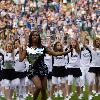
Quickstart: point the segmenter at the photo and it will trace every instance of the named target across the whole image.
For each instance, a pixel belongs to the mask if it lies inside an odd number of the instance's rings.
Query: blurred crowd
[[[100,4],[99,0],[0,0],[0,47],[1,47],[5,46],[3,44],[9,40],[9,39],[12,40],[18,39],[23,40],[21,39],[27,37],[26,39],[28,42],[28,35],[29,37],[30,32],[36,28],[38,28],[38,32],[40,33],[42,40],[43,44],[47,45],[46,44],[46,38],[48,38],[52,41],[50,42],[53,43],[56,41],[60,40],[61,42],[66,44],[70,38],[74,38],[77,39],[82,42],[85,37],[92,39],[96,37],[100,37],[100,16],[99,18],[100,12]]]

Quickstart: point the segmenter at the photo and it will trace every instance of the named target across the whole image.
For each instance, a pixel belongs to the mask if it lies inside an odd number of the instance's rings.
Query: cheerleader
[[[52,74],[53,72],[52,81],[52,95],[53,93],[53,89],[54,91],[55,87],[57,87],[56,92],[60,93],[59,92],[59,91],[63,91],[63,93],[59,95],[61,96],[59,97],[63,97],[63,94],[65,98],[66,94],[66,89],[65,85],[66,83],[67,69],[65,67],[65,56],[63,55],[61,56],[53,56],[53,63],[52,61],[53,65]],[[60,42],[56,42],[54,45],[53,51],[54,50],[55,52],[59,52],[63,51],[63,48],[61,43]],[[61,89],[63,90],[60,90]]]
[[[73,39],[72,38],[69,45],[71,49],[72,47],[72,52],[68,53],[68,65],[67,63],[66,67],[68,71],[68,97],[65,99],[68,100],[71,98],[72,94],[71,92],[72,90],[73,79],[75,79],[76,87],[78,95],[79,97],[80,95],[80,76],[82,75],[81,71],[79,67],[80,67],[80,50],[79,45],[77,40]]]
[[[93,61],[92,62],[92,66],[93,66],[95,67],[91,67],[89,70],[89,72],[93,74],[92,79],[91,86],[89,91],[91,92],[92,90],[92,84],[94,81],[94,77],[95,79],[95,83],[96,95],[94,96],[98,96],[99,93],[100,95],[100,87],[99,89],[100,85],[100,38],[95,38],[93,42],[94,48],[92,51]],[[92,97],[91,95],[91,99],[89,95],[89,100],[93,99],[92,98]]]
[[[85,91],[85,83],[86,79],[87,81],[90,86],[89,79],[90,73],[87,71],[89,71],[89,67],[92,61],[92,55],[91,51],[89,47],[89,40],[87,39],[85,39],[82,47],[81,48],[81,52],[80,59],[81,57],[80,61],[81,67],[82,76],[80,77],[81,79],[81,85],[82,93],[80,94],[80,98],[84,97],[83,96],[83,91]],[[84,87],[84,88],[83,89],[83,87]]]
[[[20,62],[19,59],[19,52],[20,40],[18,39],[17,38],[14,42],[14,59],[15,63],[14,70],[15,68],[16,77],[18,78],[17,83],[19,80],[19,83],[17,87],[16,88],[17,99],[19,100],[20,99],[26,98],[26,92],[25,79],[27,75],[26,66],[26,62],[25,64],[26,60],[26,59]]]
[[[5,92],[4,90],[5,93],[5,96],[7,100],[12,100],[13,92],[15,85],[15,81],[16,77],[14,67],[14,58],[13,49],[13,45],[12,41],[8,41],[5,47],[5,51],[4,49],[3,52],[2,52],[4,56],[4,65],[2,69],[2,77],[3,79],[2,84],[4,85],[1,85],[5,88]]]
[[[56,52],[47,47],[43,46],[41,43],[41,39],[39,33],[38,35],[38,31],[37,29],[33,31],[32,31],[29,36],[29,45],[26,49],[22,47],[20,47],[20,61],[24,61],[22,60],[26,58],[26,53],[27,55],[27,57],[30,64],[28,72],[28,78],[32,80],[34,82],[35,88],[33,99],[34,100],[36,100],[41,90],[41,100],[46,100],[47,96],[46,95],[47,85],[47,81],[48,69],[45,63],[44,62],[44,57],[46,53],[50,55],[56,56],[60,56],[66,54],[71,51],[71,50],[63,52]]]

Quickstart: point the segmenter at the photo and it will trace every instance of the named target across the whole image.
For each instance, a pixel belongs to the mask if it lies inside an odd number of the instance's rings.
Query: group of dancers
[[[54,56],[46,55],[45,60],[46,63],[49,67],[49,74],[50,72],[48,79],[48,85],[50,88],[50,81],[51,83],[51,90],[49,87],[49,93],[51,93],[48,99],[48,100],[52,100],[51,98],[54,93],[55,90],[55,97],[59,96],[62,97],[64,96],[66,98],[63,100],[70,100],[73,95],[72,86],[73,86],[73,82],[75,82],[76,92],[78,96],[78,100],[81,100],[84,96],[84,91],[86,91],[86,86],[88,86],[88,91],[89,91],[87,100],[92,100],[93,98],[93,93],[95,96],[99,96],[100,92],[99,85],[100,87],[100,61],[99,63],[100,57],[100,38],[97,38],[93,40],[93,45],[90,45],[89,40],[90,39],[85,39],[83,44],[77,42],[79,41],[72,39],[71,40],[69,44],[65,50],[69,49],[67,48],[72,48],[72,51],[66,55],[60,56]],[[54,46],[53,50],[57,52],[58,51],[62,51],[63,49],[63,47],[61,43],[60,42],[56,42]],[[52,77],[50,79],[51,74],[52,72]],[[51,70],[52,68],[52,71]]]
[[[95,93],[95,96],[98,96],[100,93],[100,42],[100,38],[95,38],[93,41],[93,45],[90,45],[89,40],[85,39],[83,43],[79,43],[77,39],[70,39],[70,41],[67,46],[64,47],[60,41],[54,42],[56,43],[52,46],[54,47],[47,46],[43,46],[41,42],[41,39],[37,31],[32,32],[30,33],[28,46],[22,45],[21,44],[19,39],[16,39],[13,43],[12,41],[8,41],[5,45],[4,49],[1,48],[0,51],[0,94],[1,96],[5,96],[7,100],[13,100],[13,94],[16,93],[17,100],[25,100],[26,94],[32,95],[33,99],[33,100],[37,99],[40,92],[41,92],[41,100],[52,100],[52,96],[55,95],[57,98],[58,94],[62,97],[64,97],[64,100],[70,100],[73,94],[72,88],[73,84],[74,81],[75,83],[76,91],[79,100],[83,98],[84,96],[83,91],[85,90],[86,82],[87,80],[88,89],[89,91],[88,100],[92,100],[93,96],[92,97],[92,93]],[[47,89],[48,91],[48,99],[47,96]]]

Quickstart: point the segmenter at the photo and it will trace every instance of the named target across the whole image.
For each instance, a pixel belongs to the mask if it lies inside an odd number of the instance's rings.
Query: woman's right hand
[[[73,49],[71,47],[69,50],[68,48],[66,52],[65,50],[66,54],[67,54],[71,52],[72,52]]]
[[[26,57],[26,47],[21,45],[19,49],[19,57],[20,61],[23,61]]]

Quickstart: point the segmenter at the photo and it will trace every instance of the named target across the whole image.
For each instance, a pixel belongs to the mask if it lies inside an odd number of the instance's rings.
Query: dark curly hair
[[[93,44],[94,48],[100,48],[100,44],[99,47],[96,43],[98,40],[100,43],[100,38],[96,37],[93,41]]]
[[[62,43],[58,41],[54,44],[53,50],[56,52],[58,51],[57,46],[58,43]],[[63,46],[61,45],[60,53],[61,52],[63,52]]]
[[[41,47],[42,46],[41,42],[41,38],[40,35],[37,30],[35,30],[31,32],[29,36],[29,47],[32,47],[32,33],[33,35],[36,31],[37,32],[39,36],[38,43],[38,47]]]

